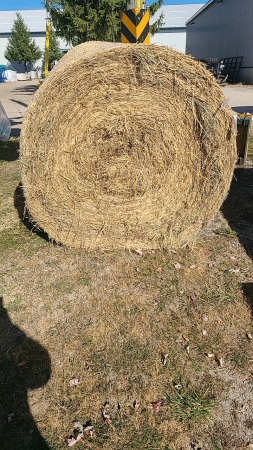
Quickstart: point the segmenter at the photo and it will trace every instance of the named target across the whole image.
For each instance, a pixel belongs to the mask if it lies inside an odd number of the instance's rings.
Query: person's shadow
[[[25,333],[12,323],[8,315],[7,311],[3,306],[3,299],[0,297],[0,450],[49,450],[47,443],[41,435],[31,414],[28,402],[27,395],[28,389],[36,389],[46,384],[50,377],[51,369],[51,361],[47,350],[34,340],[28,337]]]

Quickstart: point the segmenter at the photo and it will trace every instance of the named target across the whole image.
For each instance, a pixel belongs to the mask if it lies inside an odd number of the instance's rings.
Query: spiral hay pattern
[[[229,189],[236,156],[236,143],[232,117],[228,107],[219,109],[225,97],[210,73],[190,57],[168,48],[151,45],[133,45],[96,42],[87,42],[76,47],[67,54],[54,69],[35,95],[27,110],[21,133],[21,150],[22,178],[27,207],[35,223],[46,231],[53,240],[71,247],[111,249],[116,248],[175,248],[190,242],[203,223],[217,212]]]

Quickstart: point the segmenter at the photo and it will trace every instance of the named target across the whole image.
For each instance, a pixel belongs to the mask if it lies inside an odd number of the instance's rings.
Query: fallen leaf
[[[24,360],[18,364],[18,367],[21,367],[25,365],[26,363],[26,361]]]
[[[170,354],[165,354],[161,353],[161,361],[164,367],[166,365],[167,359],[169,355]]]
[[[83,426],[79,421],[75,421],[74,424],[74,429],[77,430],[77,431],[82,433],[83,431]]]
[[[104,420],[104,423],[108,425],[111,423],[111,417],[107,410],[110,408],[110,404],[107,400],[104,405],[101,411],[102,412],[102,416]]]
[[[204,328],[202,331],[202,335],[205,336],[207,335],[207,332]]]
[[[189,354],[190,350],[189,344],[186,348],[187,353]]]
[[[236,274],[240,273],[240,269],[236,268],[238,269],[230,269],[229,272],[235,274]]]
[[[133,403],[133,406],[135,410],[138,410],[140,408],[140,404],[136,399]]]
[[[75,439],[74,437],[67,438],[66,442],[67,441],[69,447],[70,447],[76,444],[76,443],[82,439],[83,435],[84,434],[78,434]]]
[[[224,362],[223,358],[220,358],[219,361],[219,365],[221,368],[222,366],[223,368]]]
[[[218,325],[222,325],[222,321],[219,319],[218,318],[217,323]]]
[[[7,417],[8,423],[9,423],[13,422],[12,421],[15,417],[15,413],[13,412],[9,414],[8,415],[8,419]]]
[[[144,255],[143,254],[142,250],[139,248],[138,248],[134,250],[135,252],[136,253],[140,256]]]
[[[161,267],[158,267],[156,270],[157,273],[161,273],[162,269]]]
[[[66,439],[66,441],[69,447],[73,446],[74,445],[84,437],[83,430],[84,427],[80,421],[74,421],[74,435]]]
[[[206,249],[205,248],[204,253],[207,257],[210,253],[210,250]]]
[[[159,410],[160,406],[161,406],[161,402],[152,402],[152,405],[155,410]]]
[[[182,335],[182,337],[185,341],[189,342],[189,338],[185,335]]]
[[[84,428],[84,432],[86,435],[91,437],[92,439],[94,436],[94,427],[91,425],[89,425]]]
[[[162,403],[161,401],[157,401],[155,402],[150,402],[152,403],[148,404],[148,408],[154,409],[155,411],[159,411],[160,407]]]
[[[207,355],[209,358],[213,358],[215,355],[212,353],[207,353]]]
[[[181,268],[181,264],[177,262],[177,263],[174,264],[174,268],[178,270],[179,269]]]
[[[75,377],[74,377],[69,381],[69,385],[72,386],[70,387],[75,386],[79,384],[79,379]]]
[[[192,295],[188,295],[187,297],[189,302],[192,303],[194,301],[194,297]]]
[[[253,335],[252,337],[251,333],[246,333],[246,335],[249,340],[253,340]]]
[[[69,447],[70,447],[77,443],[77,440],[73,437],[69,437],[71,438],[67,438],[66,440]]]

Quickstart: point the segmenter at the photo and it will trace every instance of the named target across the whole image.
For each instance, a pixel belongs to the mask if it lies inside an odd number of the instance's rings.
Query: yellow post
[[[121,14],[121,41],[124,43],[139,43],[148,44],[150,43],[149,22],[149,12],[146,7],[146,0],[127,0],[127,10]]]
[[[44,74],[45,79],[48,75],[49,57],[49,49],[50,31],[50,24],[47,20],[46,25],[46,32],[45,49],[45,59]]]

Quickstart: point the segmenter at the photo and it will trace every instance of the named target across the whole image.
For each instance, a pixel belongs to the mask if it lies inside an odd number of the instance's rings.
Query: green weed
[[[82,285],[87,286],[88,286],[90,282],[88,278],[81,278],[80,281]]]
[[[179,390],[175,389],[174,394],[170,395],[166,394],[166,398],[165,403],[170,407],[173,414],[178,422],[182,422],[188,427],[189,427],[202,421],[209,417],[213,408],[215,403],[214,399],[205,392],[197,391],[192,390],[187,387]]]
[[[219,228],[215,230],[214,231],[215,234],[220,235],[225,235],[234,237],[237,236],[237,233],[230,228],[228,227],[223,227]]]
[[[20,308],[20,306],[23,300],[19,297],[17,296],[14,301],[8,303],[6,307],[7,311],[18,311]]]

